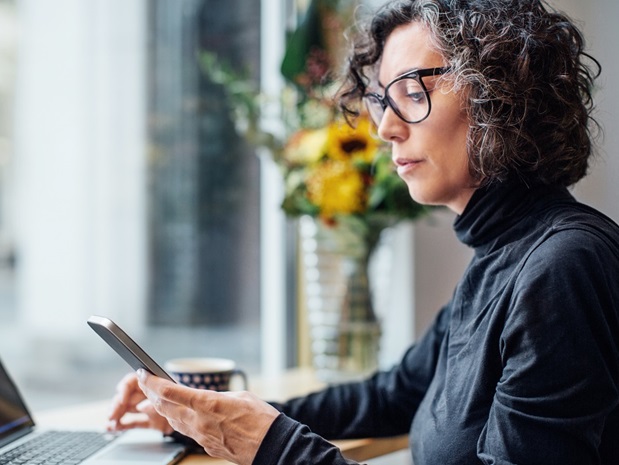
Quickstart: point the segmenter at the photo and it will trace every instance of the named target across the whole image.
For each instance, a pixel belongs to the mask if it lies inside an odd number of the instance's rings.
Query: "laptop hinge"
[[[0,440],[0,448],[5,446],[22,437],[33,432],[34,427],[30,426],[29,427],[23,428],[1,439]]]

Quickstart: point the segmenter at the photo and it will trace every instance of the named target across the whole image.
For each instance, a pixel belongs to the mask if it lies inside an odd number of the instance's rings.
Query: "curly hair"
[[[466,96],[466,109],[470,123],[467,139],[467,150],[471,175],[480,182],[485,183],[517,176],[527,181],[570,186],[587,174],[594,136],[599,128],[592,114],[594,107],[592,97],[593,85],[601,70],[599,63],[584,51],[584,39],[578,27],[565,15],[551,8],[541,0],[395,0],[381,7],[368,25],[361,29],[349,60],[344,83],[339,98],[340,107],[349,120],[359,115],[359,104],[379,64],[386,40],[394,29],[417,20],[427,27],[433,45],[450,66],[449,79],[453,81],[454,89]]]

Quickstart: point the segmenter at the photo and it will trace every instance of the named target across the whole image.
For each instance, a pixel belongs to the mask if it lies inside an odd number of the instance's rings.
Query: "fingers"
[[[118,421],[127,410],[128,402],[129,404],[130,391],[131,377],[136,377],[132,374],[128,374],[123,377],[116,387],[116,393],[112,399],[112,402],[110,407],[110,411],[107,418],[112,421]]]
[[[281,412],[249,392],[220,392],[188,388],[138,370],[139,385],[157,412],[164,417],[175,430],[194,439],[211,455],[224,458],[234,463],[252,463],[258,449],[271,424]]]
[[[164,379],[153,375],[141,369],[137,371],[138,382],[144,393],[151,401],[155,405],[159,405],[163,400],[173,404],[183,405],[189,408],[193,409],[195,389],[190,388]]]
[[[117,432],[131,429],[136,428],[151,428],[151,423],[149,419],[145,417],[135,417],[128,421],[120,421],[108,424],[107,429],[109,431],[117,431]]]
[[[145,415],[148,419],[147,426],[145,426],[149,428],[158,430],[165,434],[170,434],[173,430],[167,419],[159,414],[148,399],[145,399],[136,406],[136,410],[141,413]]]
[[[129,373],[123,377],[116,387],[116,393],[112,400],[108,417],[111,423],[118,422],[127,413],[136,412],[136,405],[145,399],[145,397],[138,385],[137,378],[135,373]]]
[[[116,393],[111,402],[106,429],[109,431],[121,431],[134,428],[146,428],[155,429],[163,432],[164,434],[172,432],[172,428],[166,419],[159,414],[147,399],[139,384],[135,373],[130,373],[121,379],[116,388]]]
[[[128,413],[118,420],[109,420],[105,428],[109,431],[121,431],[134,428],[145,428],[158,430],[165,434],[170,434],[173,430],[166,418],[159,415],[149,400],[146,399],[136,405],[132,412]]]
[[[187,425],[195,422],[195,418],[198,417],[205,412],[209,411],[210,399],[221,394],[214,391],[204,390],[197,390],[171,382],[145,372],[138,371],[139,384],[143,391],[158,414],[166,418],[167,422],[176,430],[184,434],[190,435],[187,429]]]
[[[116,387],[116,391],[119,396],[123,397],[125,401],[131,393],[136,390],[137,386],[137,377],[135,373],[132,372],[125,375],[119,382]]]

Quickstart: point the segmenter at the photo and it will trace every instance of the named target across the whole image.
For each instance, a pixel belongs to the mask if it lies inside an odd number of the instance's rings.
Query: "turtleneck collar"
[[[566,188],[560,186],[536,185],[528,185],[521,181],[496,182],[480,188],[474,193],[462,214],[455,219],[454,226],[455,232],[459,240],[470,247],[477,248],[494,241],[511,228],[525,216],[542,209],[550,202],[560,199],[575,201]]]

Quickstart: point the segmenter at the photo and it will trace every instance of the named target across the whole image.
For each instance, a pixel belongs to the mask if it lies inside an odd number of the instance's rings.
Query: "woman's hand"
[[[222,458],[241,465],[251,465],[262,441],[271,425],[279,413],[275,408],[248,392],[219,392],[195,389],[180,385],[149,374],[143,370],[138,370],[139,385],[157,412],[166,418],[169,424],[177,431],[197,441],[209,455]]]
[[[147,428],[159,430],[165,434],[170,434],[173,430],[165,418],[157,413],[138,385],[137,377],[134,373],[130,373],[121,379],[116,388],[116,393],[112,400],[111,408],[108,418],[107,430],[112,431],[120,431],[135,428]]]

